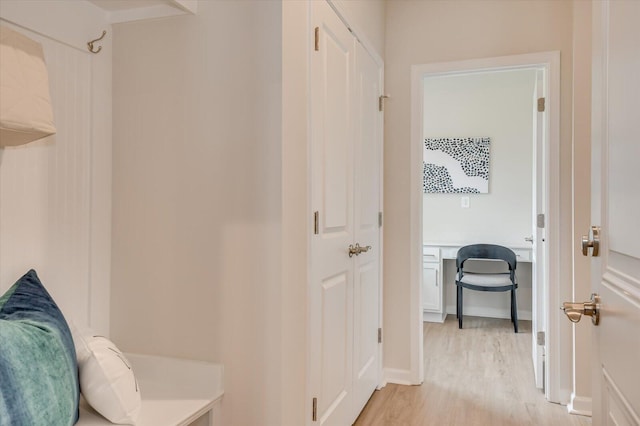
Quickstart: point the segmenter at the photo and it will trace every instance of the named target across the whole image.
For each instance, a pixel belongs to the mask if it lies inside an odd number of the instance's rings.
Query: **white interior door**
[[[314,419],[321,425],[347,425],[350,420],[352,403],[354,292],[354,274],[353,259],[348,256],[348,246],[355,244],[354,221],[354,160],[353,92],[354,38],[326,3],[312,2],[313,21],[318,33],[317,46],[311,57],[311,127],[312,209],[318,217],[311,244],[310,311],[310,388],[315,407]]]
[[[592,258],[592,290],[601,296],[601,310],[600,325],[593,327],[592,371],[593,375],[593,425],[640,425],[640,367],[638,363],[640,352],[640,231],[637,224],[640,213],[640,169],[638,165],[640,146],[638,139],[640,132],[640,54],[638,48],[640,37],[640,1],[612,1],[594,2],[593,73],[592,190],[592,224],[601,227],[599,256]]]
[[[382,130],[381,113],[378,109],[378,98],[381,92],[381,67],[365,50],[325,1],[312,2],[312,24],[316,33],[311,60],[311,207],[316,217],[311,245],[310,310],[310,361],[309,384],[314,410],[312,419],[322,425],[343,425],[352,424],[380,381],[380,346],[378,340],[380,321],[380,231],[378,216],[380,209]],[[359,246],[364,251],[350,254],[349,248]]]
[[[371,247],[368,251],[356,256],[354,262],[354,299],[355,303],[354,342],[354,413],[359,413],[366,403],[380,381],[378,330],[380,323],[380,229],[379,225],[381,164],[381,113],[378,107],[378,100],[381,93],[381,68],[359,43],[356,43],[356,94],[355,183],[355,218],[355,241],[365,247]]]

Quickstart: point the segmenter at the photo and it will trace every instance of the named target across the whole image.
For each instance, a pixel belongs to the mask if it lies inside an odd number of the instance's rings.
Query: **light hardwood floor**
[[[547,402],[541,391],[535,388],[531,355],[531,321],[519,321],[520,332],[515,334],[510,320],[470,317],[465,316],[464,329],[458,330],[456,316],[449,315],[444,324],[424,323],[425,382],[420,386],[404,386],[390,384],[373,395],[354,424],[360,426],[411,426],[416,425],[463,426],[522,426],[526,425],[545,426],[574,426],[591,425],[591,418],[567,414],[566,407]]]

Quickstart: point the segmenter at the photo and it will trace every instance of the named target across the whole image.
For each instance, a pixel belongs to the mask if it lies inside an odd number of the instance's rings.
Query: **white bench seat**
[[[220,401],[224,393],[223,382],[223,366],[218,364],[179,359],[126,353],[126,357],[131,363],[140,388],[142,399],[141,413],[136,426],[179,426],[188,425],[208,412],[210,426],[218,426],[220,422]],[[113,424],[93,410],[83,399],[80,408],[80,418],[76,425],[81,426],[100,426]]]

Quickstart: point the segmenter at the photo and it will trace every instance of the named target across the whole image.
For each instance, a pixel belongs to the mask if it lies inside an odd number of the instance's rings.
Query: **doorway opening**
[[[558,325],[559,314],[549,306],[559,306],[558,281],[558,204],[559,78],[559,52],[550,52],[435,64],[416,65],[412,66],[412,230],[412,294],[412,310],[415,314],[412,335],[413,353],[418,381],[423,381],[423,331],[422,280],[424,247],[451,246],[462,243],[487,242],[478,229],[477,220],[466,228],[464,216],[470,212],[470,202],[476,204],[476,213],[484,204],[485,216],[479,221],[495,235],[494,242],[520,249],[526,258],[522,268],[529,286],[520,286],[519,290],[530,309],[523,317],[532,319],[532,356],[537,386],[545,389],[545,397],[552,402],[565,402],[561,384],[570,381],[569,373],[561,368],[561,354],[567,356],[572,348],[563,346]],[[495,162],[503,166],[494,168],[490,160],[489,194],[447,194],[439,199],[449,206],[434,212],[423,209],[423,200],[430,195],[423,192],[424,175],[423,146],[425,137],[492,137],[496,138],[489,154],[497,160],[502,155],[520,156],[520,168],[517,159]],[[462,113],[464,108],[454,96],[453,87],[462,97],[475,90],[465,84],[481,84],[473,101],[477,110],[489,110],[509,100],[508,96],[497,99],[499,91],[505,92],[506,87],[519,79],[522,93],[528,93],[525,100],[529,122],[528,141],[514,151],[513,140],[505,142],[506,134],[487,134],[487,120],[476,114],[465,127],[451,117],[452,111]],[[488,214],[492,203],[501,205],[500,210],[511,209],[513,222],[508,226],[496,215]],[[442,318],[450,311],[455,312],[455,301],[448,304],[444,282],[445,298],[441,300]],[[499,200],[499,185],[513,186],[511,195]],[[438,116],[439,104],[444,99],[451,104],[447,114]],[[499,113],[506,124],[512,124],[512,112],[508,108]],[[442,226],[444,218],[458,222],[453,233]],[[454,275],[446,270],[456,267],[445,263],[442,273],[447,282]],[[437,89],[451,94],[449,99],[436,96]],[[423,220],[439,222],[433,228],[430,223],[424,225]],[[526,197],[526,202],[515,203],[518,197]],[[516,206],[522,204],[523,208],[516,214]],[[440,252],[445,257],[446,248]]]

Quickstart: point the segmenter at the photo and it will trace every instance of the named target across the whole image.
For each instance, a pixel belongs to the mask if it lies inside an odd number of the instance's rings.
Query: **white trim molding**
[[[567,410],[570,414],[586,416],[592,416],[592,397],[583,397],[575,395],[575,393],[572,393],[570,402],[567,407]]]
[[[388,383],[403,385],[413,385],[415,384],[413,380],[414,374],[411,370],[407,370],[390,368],[385,368],[383,372],[383,382],[380,387],[384,387]]]

